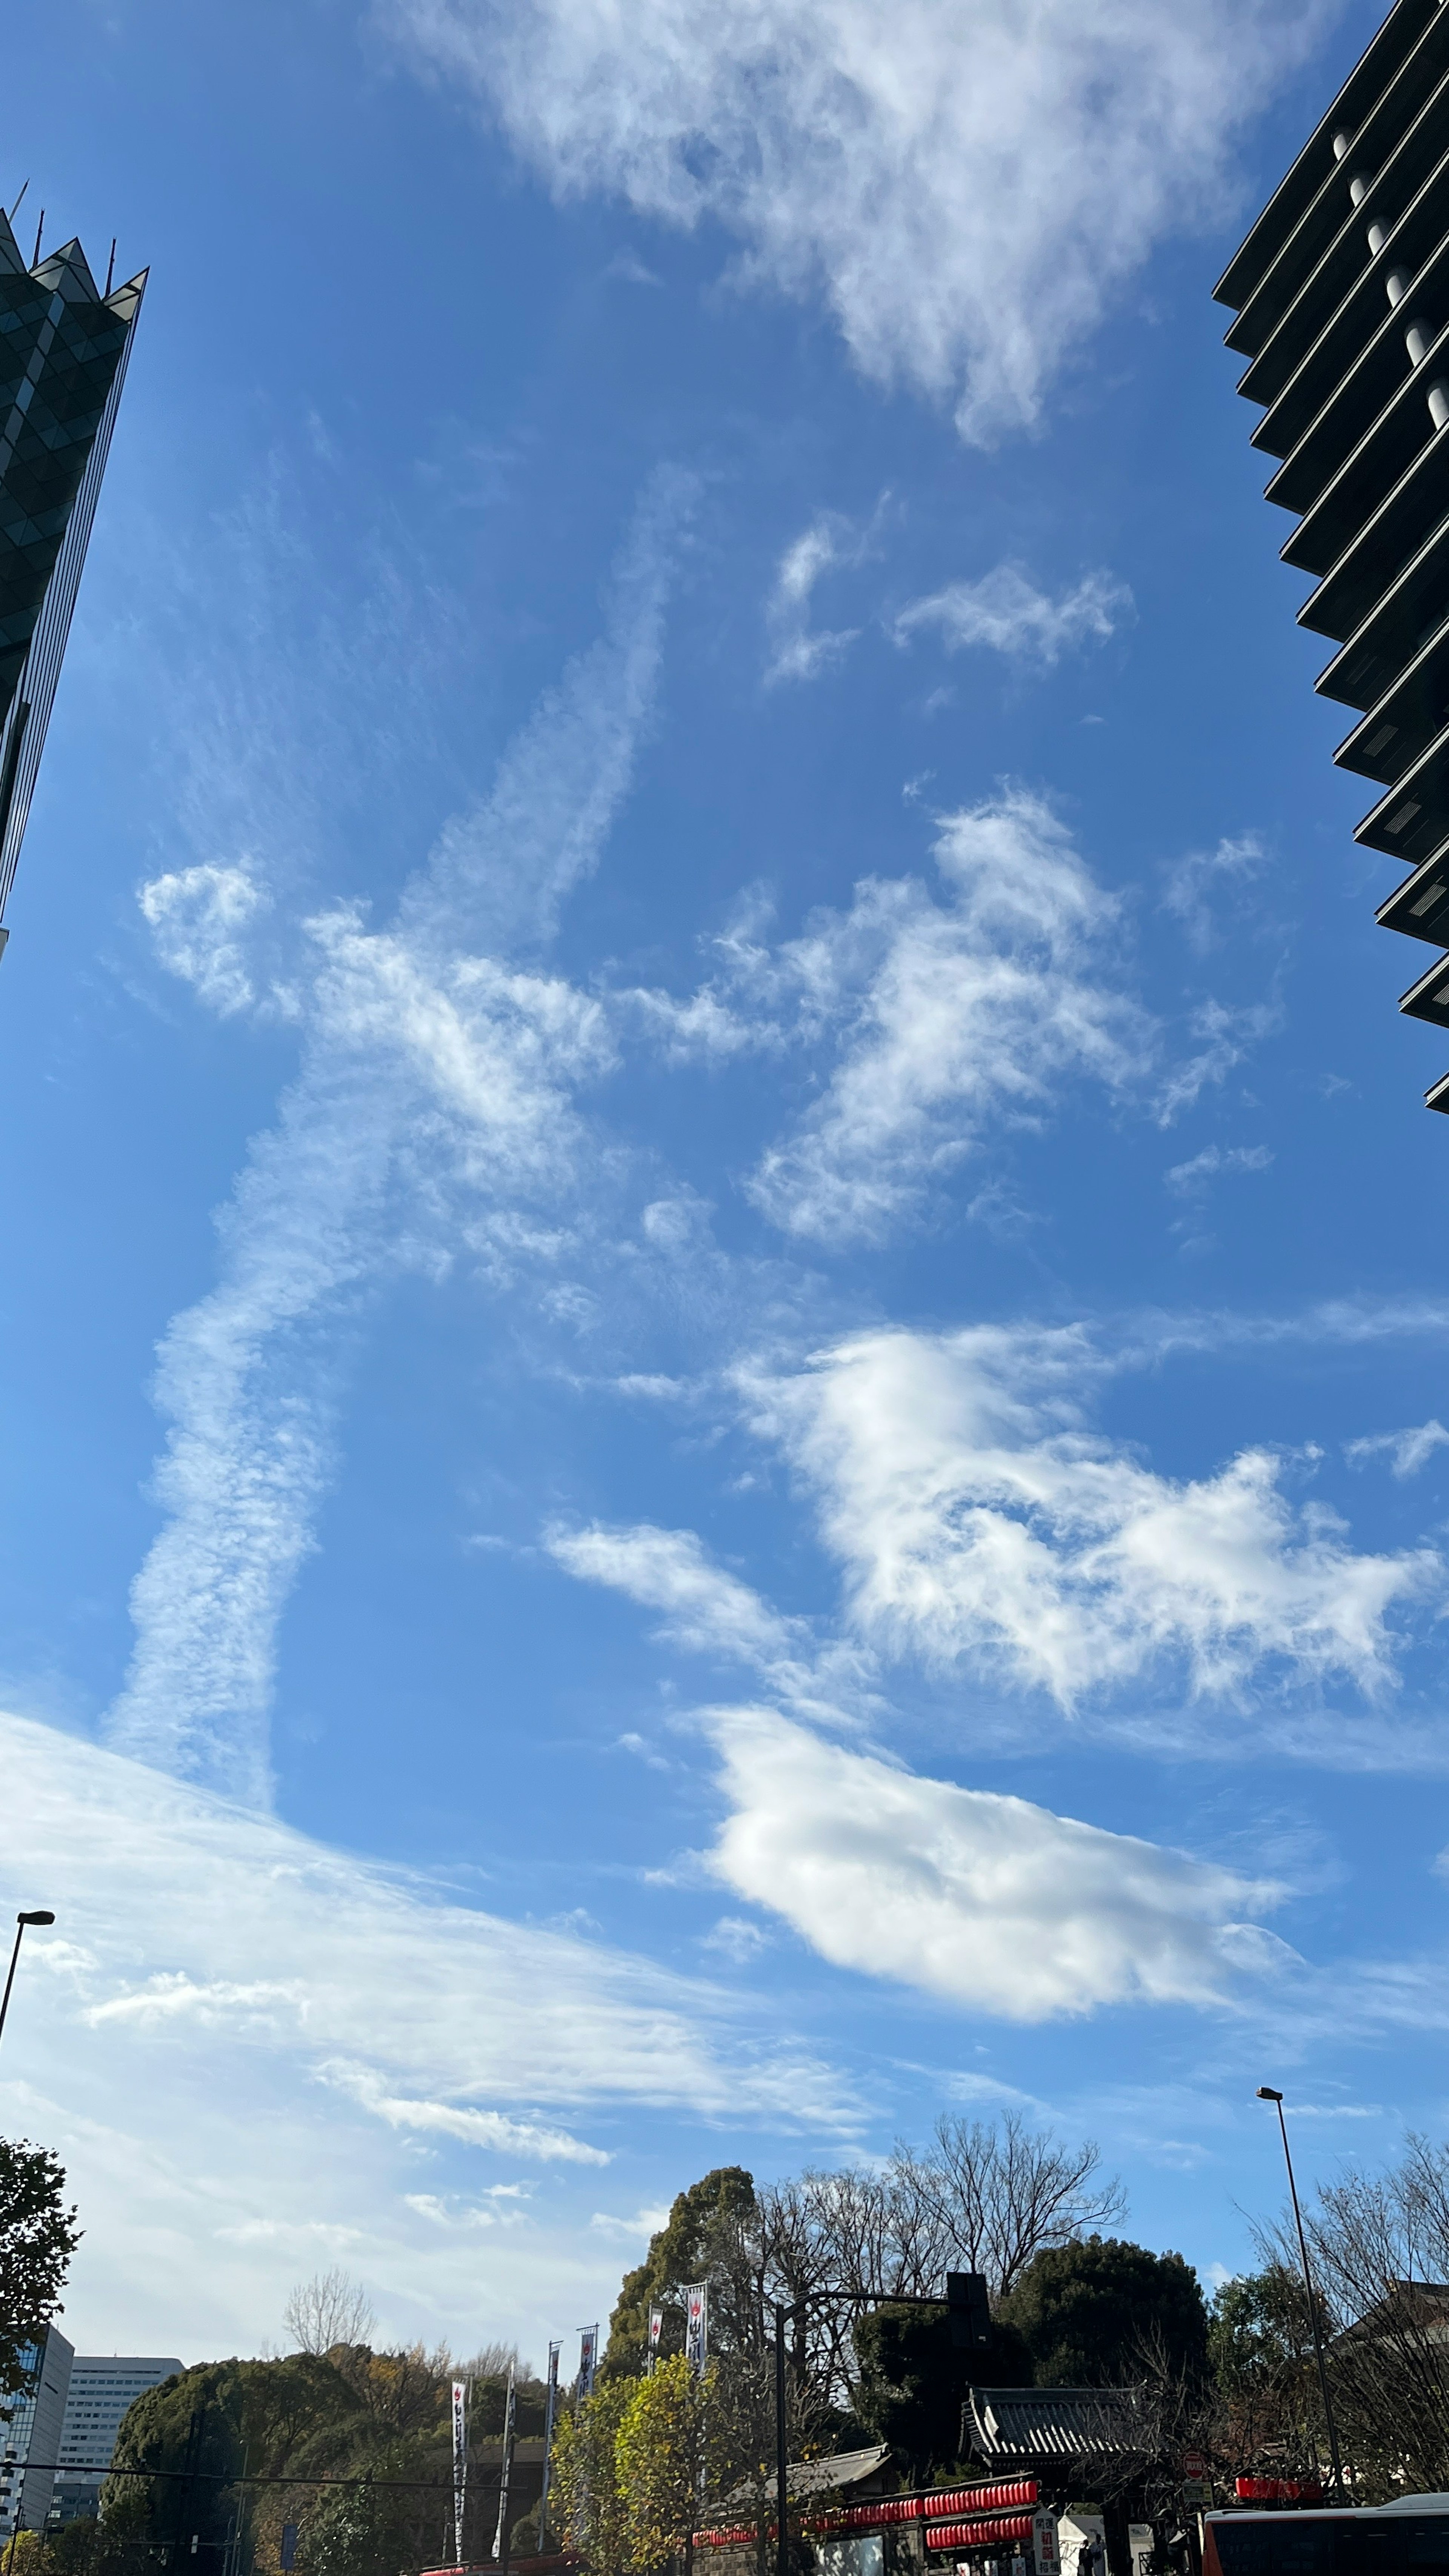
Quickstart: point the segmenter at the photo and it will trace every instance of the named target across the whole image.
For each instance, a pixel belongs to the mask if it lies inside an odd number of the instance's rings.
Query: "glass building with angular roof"
[[[26,825],[145,282],[145,271],[117,289],[101,292],[76,239],[50,254],[27,267],[8,219],[0,211],[0,948],[8,935],[3,918]]]
[[[1266,494],[1297,519],[1281,558],[1316,577],[1298,620],[1335,646],[1316,688],[1354,712],[1334,759],[1372,783],[1376,799],[1356,829],[1357,842],[1404,864],[1406,875],[1377,910],[1379,924],[1443,951],[1449,944],[1449,6],[1442,0],[1398,0],[1226,269],[1215,296],[1236,313],[1226,344],[1248,361],[1238,390],[1264,408],[1252,442],[1276,463]],[[1437,955],[1400,999],[1403,1012],[1449,1029],[1449,955]],[[1425,1094],[1429,1107],[1449,1113],[1449,1073]]]

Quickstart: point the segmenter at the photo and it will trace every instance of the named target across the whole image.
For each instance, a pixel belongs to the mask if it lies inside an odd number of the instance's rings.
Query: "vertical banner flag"
[[[512,2463],[515,2437],[515,2373],[510,2365],[505,2400],[498,2515],[492,2554],[494,2563],[506,2569],[509,2545],[509,2507]]]
[[[685,2353],[696,2375],[702,2375],[706,2365],[708,2329],[707,2309],[708,2297],[706,2284],[686,2285],[683,2292],[686,2315]]]
[[[577,2395],[582,2399],[592,2395],[595,2381],[598,2326],[581,2330],[581,2348],[577,2384]]]
[[[648,2320],[648,2341],[647,2372],[652,2375],[660,2344],[664,2313],[663,2306],[655,2304],[650,2306]]]
[[[464,2564],[464,2524],[466,2493],[467,2451],[467,2382],[454,2380],[452,2384],[453,2468],[454,2480],[454,2564],[460,2567]]]
[[[551,2472],[551,2450],[556,2421],[559,2378],[560,2342],[554,2341],[548,2345],[548,2360],[544,2441],[544,2452],[539,2510],[539,2554],[546,2554],[548,2546],[547,2529],[548,2503]]]

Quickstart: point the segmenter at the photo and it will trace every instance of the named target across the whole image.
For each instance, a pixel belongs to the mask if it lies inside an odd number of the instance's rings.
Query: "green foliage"
[[[684,2550],[704,2480],[708,2415],[716,2373],[708,2371],[702,2381],[682,2354],[661,2359],[652,2374],[636,2383],[615,2435],[616,2475],[627,2535],[628,2565],[639,2576],[647,2576]]]
[[[400,2570],[418,2565],[438,2527],[438,2500],[408,2483],[423,2467],[409,2443],[399,2443],[378,2453],[370,2474],[359,2483],[321,2489],[301,2525],[296,2563],[301,2576],[397,2576]]]
[[[231,2361],[186,2370],[146,2392],[132,2405],[118,2433],[112,2466],[115,2473],[102,2489],[102,2514],[109,2558],[114,2564],[139,2566],[161,2554],[167,2567],[178,2571],[184,2558],[190,2576],[220,2576],[237,2499],[231,2488],[243,2465],[243,2365]]]
[[[241,2545],[234,2564],[276,2576],[283,2524],[299,2525],[297,2563],[304,2576],[398,2576],[440,2561],[452,2484],[447,2357],[338,2344],[327,2356],[302,2352],[268,2362],[232,2361],[183,2372],[137,2400],[119,2432],[114,2466],[148,2473],[109,2479],[103,2496],[102,2565],[36,2570],[36,2576],[170,2576],[223,2576],[225,2544],[235,2533]],[[497,2472],[491,2464],[471,2474],[465,2547],[477,2558],[492,2544]],[[476,2379],[470,2429],[479,2440],[502,2429],[503,2382]],[[519,2430],[541,2427],[544,2391],[526,2382],[519,2410]],[[241,2489],[242,2466],[257,2483]]]
[[[676,2197],[665,2226],[652,2237],[644,2262],[625,2275],[612,2317],[600,2378],[642,2374],[647,2356],[648,2311],[653,2302],[676,2303],[681,2285],[707,2278],[722,2220],[737,2225],[752,2218],[756,2207],[753,2177],[743,2168],[731,2166],[714,2170]],[[683,2328],[677,2315],[665,2320],[665,2351],[680,2349]]]
[[[1311,2348],[1311,2325],[1303,2283],[1276,2263],[1257,2275],[1240,2276],[1222,2285],[1212,2301],[1208,2330],[1208,2360],[1219,2392],[1229,2404],[1257,2401],[1298,2371]]]
[[[1138,2381],[1154,2366],[1198,2381],[1206,2375],[1208,2340],[1207,2312],[1195,2271],[1176,2253],[1155,2254],[1131,2242],[1095,2236],[1038,2253],[1000,2308],[1000,2315],[1024,2337],[1036,2384],[1047,2386],[1112,2385]]]
[[[621,2376],[600,2383],[593,2396],[565,2413],[555,2436],[550,2504],[567,2548],[580,2553],[596,2576],[617,2576],[629,2563],[627,2513],[619,2482],[617,2444],[620,2425],[635,2397],[638,2384]]]
[[[53,2154],[26,2141],[0,2140],[0,2398],[16,2395],[25,2384],[26,2370],[22,2355],[26,2347],[37,2342],[58,2308],[70,2258],[80,2240],[75,2208],[64,2208],[65,2172]]]
[[[857,2409],[862,2423],[874,2440],[885,2441],[909,2463],[916,2483],[925,2483],[934,2469],[949,2469],[960,2457],[961,2412],[973,2378],[998,2386],[1029,2386],[1032,2376],[1030,2357],[1021,2333],[1007,2324],[998,2325],[996,2346],[988,2357],[955,2348],[946,2311],[884,2305],[863,2316],[855,2326],[853,2339],[860,2370]]]

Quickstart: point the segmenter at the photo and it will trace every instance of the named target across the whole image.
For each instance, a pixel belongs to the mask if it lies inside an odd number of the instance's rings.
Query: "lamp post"
[[[776,2576],[789,2576],[789,2554],[787,2497],[788,2449],[786,2377],[785,2372],[785,2323],[800,2311],[805,2302],[787,2303],[774,2300],[775,2409],[777,2493]]]
[[[0,2001],[0,2035],[2,2035],[14,1980],[23,1932],[27,1925],[42,1926],[52,1925],[56,1919],[53,1911],[38,1909],[29,1911],[22,1911],[17,1914],[17,1929],[3,1995]]]
[[[1257,2098],[1274,2103],[1278,2115],[1308,2303],[1319,2382],[1325,2417],[1335,2491],[1341,2501],[1346,2500],[1335,2422],[1332,2409],[1317,2305],[1287,2136],[1282,2092],[1270,2087],[1257,2087]]]

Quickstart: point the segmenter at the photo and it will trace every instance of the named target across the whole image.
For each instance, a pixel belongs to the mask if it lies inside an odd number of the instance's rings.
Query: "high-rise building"
[[[75,2355],[71,2364],[69,2386],[58,2450],[50,2454],[59,2464],[49,2518],[54,2526],[96,2513],[105,2473],[110,2464],[121,2423],[135,2399],[184,2368],[179,2358]]]
[[[1226,343],[1248,361],[1238,390],[1264,408],[1252,442],[1276,463],[1266,494],[1298,520],[1281,556],[1316,579],[1298,621],[1335,646],[1316,688],[1355,712],[1335,760],[1375,784],[1376,798],[1354,838],[1408,870],[1377,908],[1379,923],[1442,950],[1449,946],[1449,214],[1449,7],[1436,0],[1398,0],[1229,264],[1215,294],[1236,313]],[[1403,1012],[1449,1029],[1449,956],[1437,955],[1400,999]],[[1429,1107],[1449,1112],[1449,1073],[1426,1092]]]
[[[0,950],[8,934],[2,923],[30,806],[145,283],[145,271],[118,288],[99,289],[76,239],[42,259],[39,228],[34,262],[27,268],[8,218],[0,211]]]
[[[0,2425],[0,2543],[18,2528],[36,2530],[45,2524],[52,2502],[54,2465],[58,2460],[73,2354],[72,2345],[52,2323],[41,2343],[26,2350],[27,2379],[21,2393],[7,2401],[10,2417]]]

